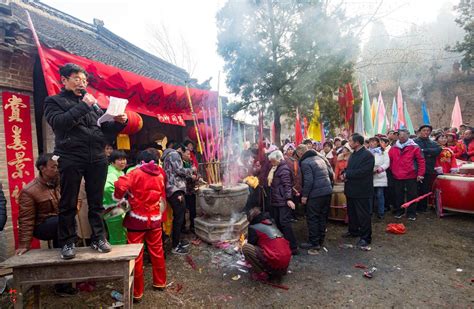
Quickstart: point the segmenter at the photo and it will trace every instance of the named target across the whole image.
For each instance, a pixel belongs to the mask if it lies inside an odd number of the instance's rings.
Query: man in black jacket
[[[107,162],[104,150],[106,144],[124,128],[127,121],[126,115],[120,115],[115,117],[113,122],[105,122],[100,125],[96,122],[103,112],[97,107],[97,100],[91,95],[86,93],[87,79],[87,72],[78,65],[69,63],[60,68],[61,81],[64,87],[58,95],[46,97],[44,109],[45,117],[55,133],[55,148],[54,153],[58,158],[60,176],[61,198],[59,204],[58,231],[58,238],[61,248],[61,259],[71,259],[75,257],[76,226],[75,219],[78,195],[82,178],[84,177],[89,209],[88,217],[92,232],[91,241],[91,247],[100,252],[109,252],[112,248],[105,238],[104,227],[101,216],[103,209],[102,200],[107,171]]]
[[[333,172],[329,163],[313,149],[307,150],[304,145],[297,146],[297,156],[300,157],[299,162],[300,162],[302,178],[302,196],[301,203],[306,206],[307,223],[308,227],[309,241],[300,245],[301,249],[314,249],[319,250],[324,245],[325,234],[331,200]]]
[[[418,183],[418,193],[420,196],[425,194],[431,191],[432,185],[436,175],[434,168],[435,167],[436,159],[442,150],[440,146],[429,138],[432,131],[432,127],[426,124],[419,127],[419,137],[413,140],[415,143],[419,145],[423,155],[425,159],[425,173],[423,181]],[[425,198],[417,203],[417,212],[427,212],[427,199]]]
[[[344,192],[347,198],[347,207],[349,220],[348,231],[343,237],[354,237],[361,236],[357,245],[361,248],[366,248],[371,242],[372,227],[371,226],[371,201],[374,195],[373,182],[373,173],[375,160],[372,154],[364,146],[364,138],[360,134],[354,133],[349,140],[350,147],[354,150],[349,159],[347,167],[342,176],[345,182],[344,188]]]

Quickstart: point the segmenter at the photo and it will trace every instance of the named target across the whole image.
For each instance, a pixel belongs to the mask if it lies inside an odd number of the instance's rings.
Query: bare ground
[[[374,222],[372,250],[367,252],[349,248],[341,248],[341,244],[355,244],[356,240],[344,240],[339,236],[347,229],[343,224],[329,223],[326,247],[328,251],[321,251],[319,255],[308,255],[305,251],[292,259],[290,271],[279,284],[289,287],[287,290],[251,281],[248,274],[239,270],[235,263],[239,255],[232,256],[207,244],[191,245],[191,256],[196,265],[195,271],[183,256],[168,255],[167,260],[168,282],[172,284],[163,292],[151,290],[151,264],[146,264],[146,287],[144,300],[134,308],[183,307],[238,307],[247,308],[266,307],[307,308],[322,307],[339,308],[343,307],[398,308],[474,308],[474,215],[456,215],[439,219],[432,213],[420,215],[417,221],[396,220],[389,216],[382,222]],[[92,292],[82,292],[74,298],[59,298],[54,295],[51,287],[42,287],[42,303],[45,308],[107,308],[115,301],[109,296],[113,286],[119,290],[121,281],[111,282],[98,282],[96,290]],[[408,232],[402,236],[385,233],[386,224],[399,221],[405,223]],[[371,280],[363,277],[364,270],[353,267],[358,263],[378,269]],[[300,220],[294,226],[300,241],[304,241],[306,236],[306,223]],[[7,308],[11,305],[5,296],[0,303],[0,308]],[[31,293],[28,301],[31,306],[32,298]]]

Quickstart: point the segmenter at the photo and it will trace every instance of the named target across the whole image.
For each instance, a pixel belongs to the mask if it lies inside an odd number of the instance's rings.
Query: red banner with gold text
[[[35,177],[34,170],[34,164],[30,107],[30,97],[25,95],[17,94],[9,92],[3,92],[2,95],[6,148],[7,166],[11,206],[11,216],[13,227],[15,243],[15,248],[18,248],[18,221],[19,209],[18,198],[20,190]],[[38,240],[32,244],[32,248],[39,247]]]

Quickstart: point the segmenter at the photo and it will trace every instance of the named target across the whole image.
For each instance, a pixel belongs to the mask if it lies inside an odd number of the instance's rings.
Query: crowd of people
[[[153,288],[160,291],[166,288],[166,271],[163,245],[164,225],[172,210],[172,224],[170,235],[173,254],[187,255],[189,243],[181,234],[194,231],[194,220],[196,216],[196,189],[202,179],[199,170],[199,158],[192,141],[177,142],[170,139],[164,147],[155,145],[139,152],[135,159],[107,144],[128,122],[126,115],[116,116],[113,121],[97,125],[102,110],[95,108],[97,100],[85,91],[87,84],[87,72],[76,64],[67,64],[59,70],[64,87],[60,94],[46,98],[44,116],[53,129],[56,139],[54,153],[41,154],[35,163],[39,175],[21,190],[19,197],[19,246],[15,254],[22,255],[30,249],[33,238],[51,241],[54,248],[60,248],[61,259],[73,259],[76,253],[77,235],[88,245],[100,253],[111,252],[113,244],[145,243],[152,264]],[[260,148],[258,144],[234,150],[230,164],[237,168],[236,178],[240,181],[248,184],[250,193],[245,208],[249,222],[248,241],[241,250],[252,265],[252,277],[258,281],[285,274],[292,255],[299,254],[300,249],[316,251],[324,247],[332,195],[335,186],[343,186],[347,201],[348,231],[342,237],[358,237],[358,247],[367,249],[372,240],[372,215],[382,220],[390,209],[397,219],[407,214],[408,220],[415,221],[418,213],[427,211],[427,199],[413,204],[405,209],[401,207],[404,203],[429,192],[437,174],[458,172],[458,161],[474,161],[474,137],[471,129],[464,126],[433,131],[430,125],[422,125],[414,137],[407,130],[401,129],[366,139],[357,132],[348,137],[338,136],[322,143],[308,139],[298,146],[287,140],[281,149],[269,143]],[[133,296],[135,301],[140,301],[144,295],[143,249],[136,260]],[[301,207],[306,215],[308,239],[299,243],[292,226]],[[54,287],[59,295],[73,295],[77,292],[68,284],[59,284]],[[4,199],[0,197],[0,224],[3,218]],[[189,230],[185,221],[187,209],[189,213]]]

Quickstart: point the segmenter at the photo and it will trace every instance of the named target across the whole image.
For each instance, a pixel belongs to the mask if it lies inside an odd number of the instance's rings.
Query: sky
[[[82,0],[41,0],[46,4],[91,24],[94,17],[103,21],[106,28],[137,46],[150,52],[150,44],[151,28],[161,25],[165,25],[171,35],[175,37],[182,36],[189,46],[196,65],[193,76],[201,82],[212,77],[211,84],[214,91],[218,89],[218,75],[221,70],[220,93],[224,95],[229,95],[225,85],[223,69],[224,62],[217,52],[217,36],[216,13],[228,0]],[[361,37],[362,42],[367,39],[371,28],[370,21],[383,20],[390,35],[399,35],[408,29],[411,25],[425,23],[435,20],[440,10],[447,1],[443,0],[328,0],[335,5],[343,1],[348,15],[359,15],[363,20],[362,25],[367,25],[363,29]],[[452,0],[447,3],[457,3],[459,0]]]

